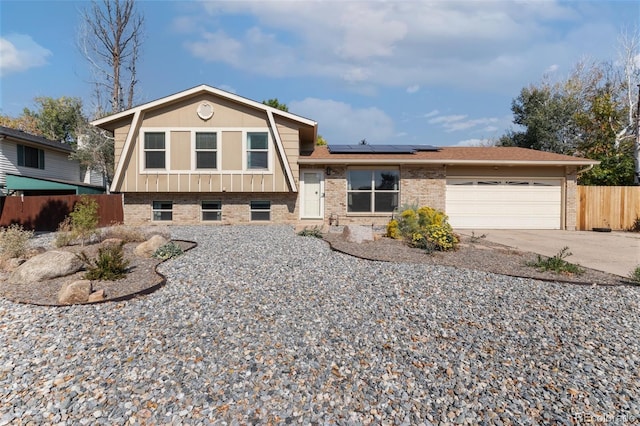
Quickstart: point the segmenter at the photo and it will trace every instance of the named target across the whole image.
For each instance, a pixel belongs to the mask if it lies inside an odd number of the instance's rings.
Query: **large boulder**
[[[166,238],[160,235],[154,235],[146,241],[138,245],[135,250],[135,254],[141,257],[150,258],[153,254],[158,248],[163,246],[169,242]]]
[[[365,241],[374,241],[373,231],[371,227],[356,225],[349,225],[344,227],[343,232],[343,236],[346,241],[356,243],[361,243]]]
[[[82,303],[86,303],[89,299],[92,289],[91,281],[87,280],[78,280],[65,283],[58,292],[58,303],[62,305]]]
[[[82,260],[73,253],[68,251],[51,250],[33,257],[29,259],[17,268],[10,277],[10,281],[20,283],[22,282],[27,283],[36,282],[73,274],[79,271],[83,266]]]

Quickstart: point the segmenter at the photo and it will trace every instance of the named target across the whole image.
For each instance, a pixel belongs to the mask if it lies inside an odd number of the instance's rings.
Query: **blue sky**
[[[640,1],[631,1],[381,1],[153,1],[139,1],[137,7],[145,18],[145,36],[139,65],[137,103],[147,102],[203,83],[258,101],[274,97],[289,105],[289,111],[317,121],[320,133],[331,143],[356,143],[364,138],[371,143],[453,145],[470,145],[497,138],[512,127],[511,101],[524,86],[539,82],[544,74],[563,79],[580,59],[616,60],[619,32],[640,25]],[[33,99],[38,96],[72,96],[82,98],[86,106],[91,104],[90,68],[75,47],[81,12],[90,3],[70,1],[0,1],[0,113],[18,116],[24,107],[34,108]]]

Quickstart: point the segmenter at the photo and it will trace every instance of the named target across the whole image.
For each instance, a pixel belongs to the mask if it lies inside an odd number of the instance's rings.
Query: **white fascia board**
[[[282,143],[280,136],[272,111],[267,110],[267,114],[271,129],[274,135],[275,140],[278,153],[281,159],[285,169],[285,173],[291,189],[293,192],[297,192],[297,189],[291,168]]]
[[[175,94],[146,103],[128,110],[95,120],[91,122],[92,125],[97,126],[124,118],[138,111],[143,111],[149,109],[187,97],[200,93],[208,93],[259,109],[263,111],[271,111],[271,112],[300,123],[310,126],[317,126],[316,122],[312,120],[274,108],[264,104],[206,85],[201,85]]]
[[[116,187],[121,184],[125,160],[129,156],[134,144],[133,141],[139,130],[141,121],[141,117],[143,114],[140,110],[136,110],[121,154],[116,168],[110,190],[112,192],[116,192]]]

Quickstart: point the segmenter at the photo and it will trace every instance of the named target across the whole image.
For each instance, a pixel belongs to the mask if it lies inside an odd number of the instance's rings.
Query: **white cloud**
[[[439,110],[433,110],[423,116],[426,118],[430,118],[436,116],[440,113]]]
[[[406,88],[406,92],[410,94],[412,94],[418,92],[420,89],[420,85],[415,84]]]
[[[199,30],[186,45],[191,53],[208,61],[223,62],[245,71],[279,77],[316,76],[346,82],[353,90],[358,83],[411,88],[438,85],[510,92],[531,81],[539,79],[543,71],[541,63],[565,67],[588,50],[593,54],[610,52],[608,36],[615,38],[618,29],[611,23],[592,23],[600,17],[593,9],[577,3],[541,2],[339,2],[238,1],[234,2],[204,2],[198,5],[205,10],[198,18]],[[236,16],[248,17],[253,28],[228,35],[218,30],[225,19]],[[184,17],[177,17],[177,27],[184,27]]]
[[[21,72],[36,67],[42,66],[47,64],[47,58],[52,55],[51,51],[37,44],[30,36],[21,34],[11,34],[0,38],[0,56],[2,59],[0,62],[0,76],[5,76],[12,73]]]
[[[545,73],[552,73],[556,72],[559,68],[559,65],[555,64],[551,64],[545,71]]]
[[[467,119],[468,115],[450,115],[446,116],[438,116],[427,121],[430,124],[436,124],[441,125],[445,132],[451,132],[474,129],[486,132],[491,132],[499,129],[494,124],[499,122],[499,119],[494,117],[488,118]],[[485,127],[478,129],[481,126]]]
[[[393,120],[383,111],[377,108],[355,108],[348,104],[334,100],[311,98],[307,98],[301,101],[293,101],[288,104],[290,112],[307,117],[313,117],[319,124],[319,133],[331,144],[355,144],[364,139],[371,143],[377,143],[388,142],[395,134]]]

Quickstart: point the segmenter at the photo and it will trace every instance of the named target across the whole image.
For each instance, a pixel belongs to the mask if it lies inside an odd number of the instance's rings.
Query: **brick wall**
[[[297,200],[297,194],[267,193],[252,194],[230,193],[195,194],[177,193],[126,193],[124,197],[124,223],[130,225],[166,224],[170,222],[155,222],[151,221],[152,213],[152,201],[173,201],[173,219],[172,224],[210,224],[214,225],[231,224],[250,224],[269,223],[294,224],[298,222],[299,214]],[[202,200],[222,201],[222,221],[201,221],[201,213],[200,206]],[[250,201],[271,201],[271,218],[270,222],[256,221],[250,221]]]
[[[446,184],[444,166],[400,166],[400,205],[417,203],[420,207],[427,205],[444,211]],[[387,224],[392,217],[391,213],[371,215],[363,214],[347,214],[347,166],[331,166],[331,174],[325,176],[325,223],[327,223],[331,214],[338,215],[339,224],[356,224],[380,226]]]

